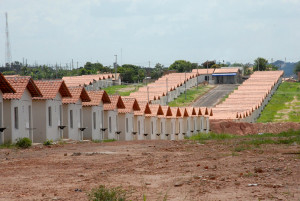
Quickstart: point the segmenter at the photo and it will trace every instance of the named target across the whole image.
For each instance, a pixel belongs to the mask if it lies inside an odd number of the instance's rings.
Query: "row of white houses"
[[[173,140],[182,139],[186,136],[190,136],[194,133],[209,131],[209,117],[213,113],[206,108],[192,108],[194,107],[181,108],[149,104],[146,102],[138,101],[134,98],[124,97],[117,95],[109,95],[104,91],[86,91],[84,87],[68,87],[63,80],[34,81],[29,76],[20,76],[4,77],[0,72],[0,143],[9,142],[14,142],[19,138],[28,137],[34,142],[41,143],[47,140],[51,140],[56,141],[62,139],[82,140],[86,139],[91,140],[100,140],[107,139],[126,140],[169,139]]]

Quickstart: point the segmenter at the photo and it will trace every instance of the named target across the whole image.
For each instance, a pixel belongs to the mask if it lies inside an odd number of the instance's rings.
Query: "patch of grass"
[[[115,139],[107,139],[103,140],[103,142],[113,142],[117,140]]]
[[[5,143],[0,145],[0,149],[5,148],[15,148],[16,146],[17,145],[10,143],[12,142],[5,142]]]
[[[50,140],[47,139],[43,144],[43,145],[48,146],[52,145],[54,143],[52,142],[54,141]]]
[[[120,94],[118,95],[125,96],[129,96],[130,94],[131,93],[136,91],[140,88],[139,87],[143,86],[143,84],[134,84],[130,85],[117,85],[108,87],[104,89],[109,95]]]
[[[196,135],[191,136],[189,139],[198,141],[213,140],[220,140],[231,139],[236,137],[238,137],[230,134],[218,134],[211,132],[209,133],[200,133]]]
[[[236,146],[234,149],[235,152],[240,152],[246,150],[251,149],[251,147],[242,145],[238,145],[240,146]]]
[[[280,111],[285,109],[289,109],[291,106],[287,104],[293,101],[295,96],[296,97],[297,97],[299,103],[300,99],[300,82],[296,83],[284,82],[279,87],[272,97],[271,100],[261,113],[261,115],[257,121],[258,122],[263,122],[261,123],[269,122],[273,122],[277,120],[279,118],[283,116],[281,115],[280,117]],[[298,111],[294,111],[289,113],[288,115],[288,119],[284,120],[286,121],[291,122],[300,122],[300,114],[299,109]],[[298,105],[297,101],[294,105]],[[277,115],[278,117],[275,116]]]
[[[215,86],[211,85],[199,85],[198,89],[197,91],[197,87],[195,87],[191,88],[186,91],[186,97],[187,99],[185,101],[185,93],[183,93],[177,97],[174,101],[169,102],[168,105],[171,107],[181,107],[190,105],[195,99],[204,94],[212,88]]]
[[[16,143],[16,146],[20,148],[27,148],[31,146],[32,145],[32,141],[28,138],[24,137],[26,138],[19,138]]]
[[[90,193],[88,194],[89,200],[96,201],[126,201],[127,199],[127,192],[120,187],[114,187],[110,188],[103,186],[105,185],[100,185],[98,188],[92,189]]]
[[[92,140],[92,142],[97,143],[101,143],[103,141],[99,140]]]

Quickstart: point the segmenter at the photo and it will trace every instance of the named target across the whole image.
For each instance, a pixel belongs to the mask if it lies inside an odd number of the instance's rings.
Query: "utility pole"
[[[208,68],[208,59],[207,62],[207,82],[209,83]]]
[[[8,21],[8,17],[7,13],[5,13],[6,23],[6,44],[5,49],[6,47],[5,51],[6,49],[5,54],[5,62],[6,62],[5,66],[8,65],[8,67],[11,67],[12,58],[11,53],[10,45],[9,36]]]
[[[197,81],[197,91],[198,89],[198,67],[199,67],[197,62],[197,73],[196,77]]]
[[[117,74],[117,55],[113,55],[115,56],[115,61],[114,65],[115,71],[115,84],[116,82],[117,78],[116,80]]]
[[[186,86],[187,82],[186,77],[186,70],[185,73],[185,101],[186,99]]]
[[[77,70],[78,68],[78,60],[77,62]]]
[[[166,104],[168,104],[168,78],[166,78],[166,97],[167,99]]]
[[[150,60],[149,62],[149,69],[150,67]]]
[[[149,104],[149,86],[147,86],[147,92],[148,102]]]
[[[73,65],[73,58],[72,61],[72,71],[74,66]]]

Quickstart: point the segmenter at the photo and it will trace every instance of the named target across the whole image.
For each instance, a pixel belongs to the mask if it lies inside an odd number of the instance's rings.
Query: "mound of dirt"
[[[295,130],[299,130],[300,128],[300,123],[291,122],[273,123],[255,123],[237,122],[221,120],[211,120],[211,122],[210,127],[212,132],[219,133],[227,133],[239,135],[245,135],[261,133],[273,133],[275,134],[290,130],[290,129]]]

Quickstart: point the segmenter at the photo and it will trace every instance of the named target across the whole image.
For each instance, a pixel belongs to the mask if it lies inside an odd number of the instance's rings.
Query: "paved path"
[[[192,105],[195,107],[213,107],[218,104],[219,101],[228,94],[232,92],[238,85],[232,84],[224,84],[220,85],[217,85],[216,87],[205,94],[200,98]]]

